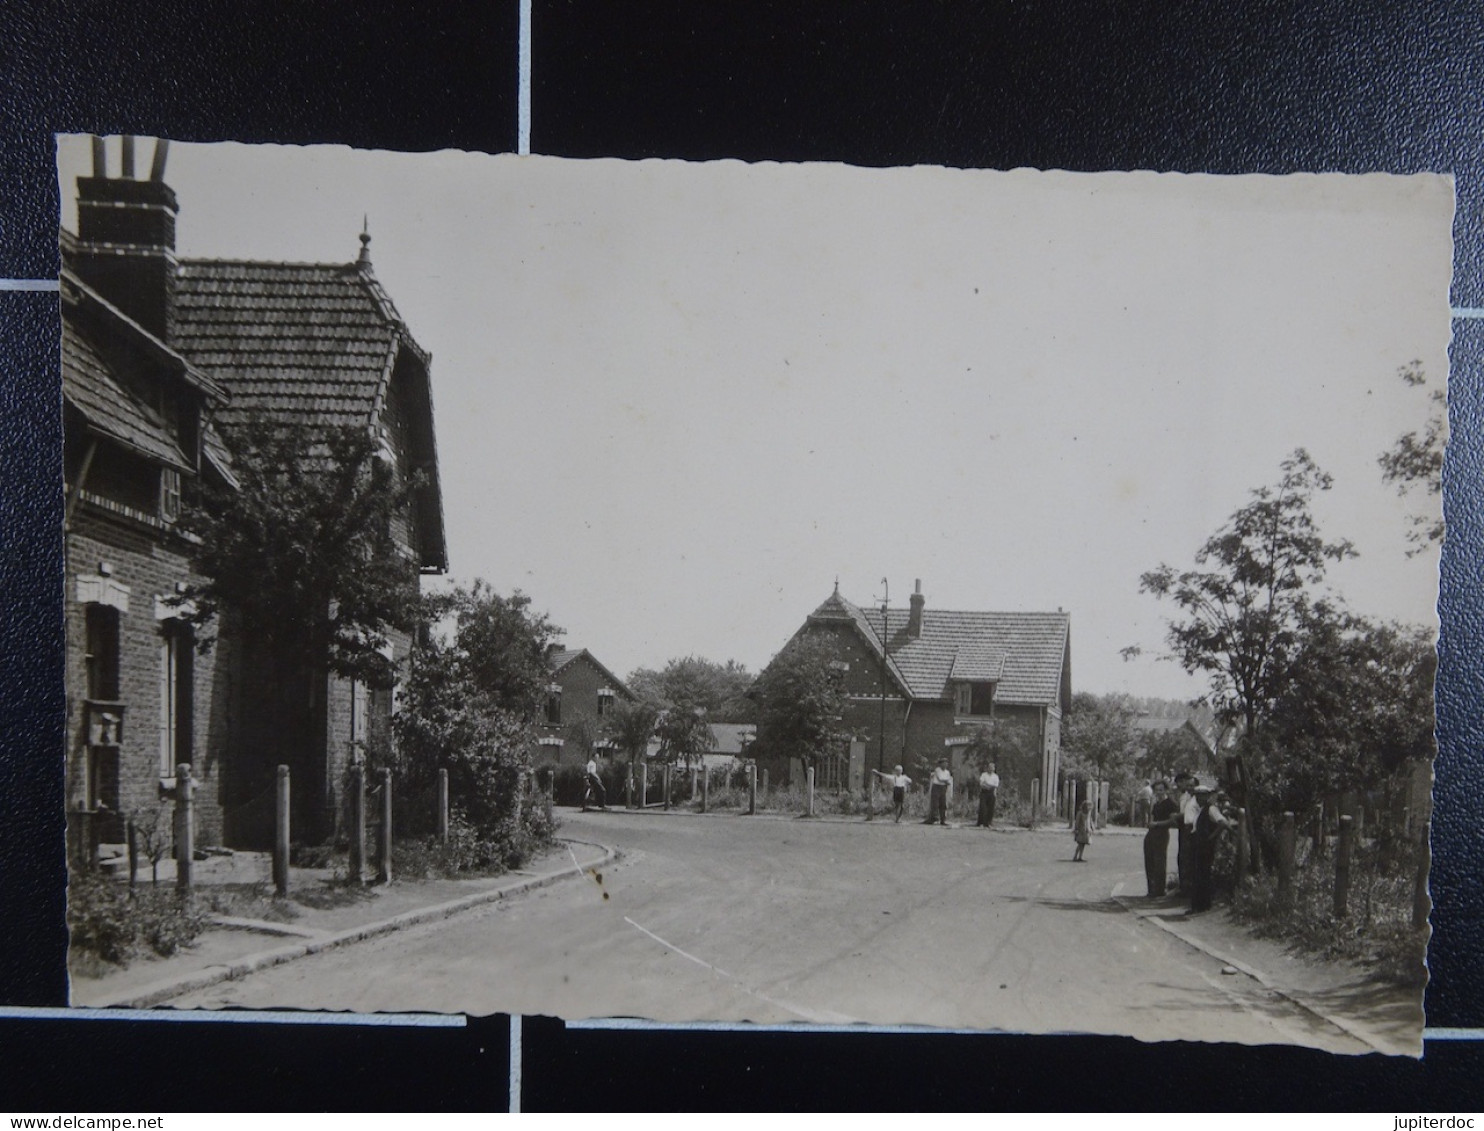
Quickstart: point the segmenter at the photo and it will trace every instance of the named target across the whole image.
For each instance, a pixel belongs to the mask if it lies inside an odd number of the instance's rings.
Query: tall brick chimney
[[[101,295],[162,340],[168,341],[173,317],[176,274],[175,241],[178,206],[174,192],[163,181],[168,141],[158,140],[148,181],[134,178],[134,138],[123,138],[120,177],[109,177],[103,139],[93,138],[93,176],[78,178],[78,227],[75,266],[80,277]]]
[[[921,579],[916,579],[914,592],[909,599],[910,609],[907,630],[910,637],[915,639],[921,636],[923,612],[925,601],[921,591]]]

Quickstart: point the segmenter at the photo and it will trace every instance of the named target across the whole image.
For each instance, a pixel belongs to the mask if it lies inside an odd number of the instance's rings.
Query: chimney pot
[[[917,579],[914,593],[909,598],[910,609],[907,630],[910,637],[915,639],[921,636],[923,614],[925,599],[921,592],[921,581]]]

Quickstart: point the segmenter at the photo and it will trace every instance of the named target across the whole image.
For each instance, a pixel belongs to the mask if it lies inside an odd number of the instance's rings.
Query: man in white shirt
[[[874,769],[872,773],[888,781],[892,788],[892,800],[894,812],[894,822],[899,823],[903,814],[906,793],[911,784],[911,779],[904,773],[902,765],[896,765],[893,774],[888,775]]]
[[[997,790],[1001,781],[991,762],[979,776],[979,794],[978,827],[991,827],[995,811]]]
[[[1178,831],[1177,864],[1180,890],[1187,895],[1193,890],[1195,876],[1195,826],[1202,807],[1196,796],[1197,781],[1194,775],[1186,773],[1177,778],[1181,792],[1177,800],[1179,806],[1181,822]]]
[[[947,806],[952,792],[953,781],[947,758],[941,758],[938,763],[929,780],[930,788],[928,818],[924,823],[930,825],[936,823],[946,827]]]
[[[587,811],[589,799],[595,800],[600,809],[606,810],[606,791],[598,772],[598,766],[595,757],[590,757],[585,767],[586,787],[584,798],[583,810]]]

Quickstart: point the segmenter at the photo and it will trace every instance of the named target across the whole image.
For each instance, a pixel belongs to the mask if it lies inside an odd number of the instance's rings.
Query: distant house
[[[80,839],[111,841],[122,833],[116,814],[158,815],[159,793],[181,762],[193,764],[200,842],[264,846],[271,834],[271,799],[276,764],[291,765],[294,839],[317,842],[336,831],[343,771],[360,750],[387,739],[394,696],[386,685],[373,688],[320,671],[270,681],[253,655],[251,625],[222,625],[216,650],[200,657],[174,598],[192,579],[188,541],[174,529],[184,483],[201,476],[234,485],[231,454],[217,427],[263,419],[315,429],[349,424],[380,438],[385,458],[403,474],[422,477],[416,504],[394,533],[424,574],[443,572],[447,566],[427,354],[420,348],[372,273],[366,234],[354,263],[310,264],[178,259],[175,253],[176,194],[163,181],[165,146],[160,142],[149,180],[134,177],[132,139],[127,139],[120,176],[108,176],[102,140],[95,140],[93,177],[78,178],[78,233],[63,233],[63,385],[66,410],[68,675],[73,712],[69,750],[69,807]],[[275,732],[264,720],[261,697],[270,682],[303,708],[302,734]],[[389,674],[411,644],[400,636],[387,649]]]
[[[604,734],[609,714],[618,701],[634,701],[633,693],[586,649],[564,649],[554,646],[547,651],[551,675],[544,713],[540,719],[538,765],[583,765],[592,753],[606,753],[614,747]]]
[[[966,756],[976,728],[996,719],[1016,721],[1027,741],[1020,755],[996,766],[1004,782],[1029,798],[1033,780],[1054,783],[1060,771],[1060,723],[1071,702],[1069,615],[1063,612],[977,612],[928,609],[919,583],[906,612],[857,607],[836,591],[807,617],[793,639],[809,636],[829,640],[850,699],[844,725],[859,737],[816,769],[818,785],[861,788],[867,771],[902,764],[919,780],[942,757],[948,757],[957,781],[971,776]]]
[[[710,723],[709,728],[712,735],[713,747],[701,756],[699,762],[709,770],[734,767],[750,756],[750,748],[756,737],[756,725],[749,723]],[[660,743],[659,738],[653,738],[648,745],[647,758],[652,761],[658,758]]]
[[[1221,777],[1225,771],[1224,762],[1219,759],[1215,747],[1216,731],[1201,726],[1201,720],[1196,716],[1172,717],[1141,715],[1131,720],[1130,726],[1142,742],[1147,735],[1177,735],[1181,743],[1175,748],[1183,753],[1176,764],[1160,767],[1160,771],[1173,773],[1186,769],[1208,777]]]

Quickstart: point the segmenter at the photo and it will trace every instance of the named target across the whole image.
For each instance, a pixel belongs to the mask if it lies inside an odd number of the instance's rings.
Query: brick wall
[[[111,567],[110,581],[128,589],[128,611],[119,614],[119,700],[125,704],[123,734],[119,749],[119,810],[147,826],[161,807],[157,788],[164,768],[161,751],[162,654],[164,636],[155,601],[175,596],[177,582],[189,582],[193,576],[182,547],[168,532],[102,513],[84,503],[75,513],[68,538],[65,593],[68,709],[68,808],[82,803],[85,757],[84,706],[86,695],[86,605],[77,601],[77,577],[98,575],[102,561]],[[219,844],[222,837],[221,765],[226,719],[214,693],[224,655],[195,656],[192,685],[194,700],[192,735],[193,767],[200,785],[196,793],[197,844]]]

